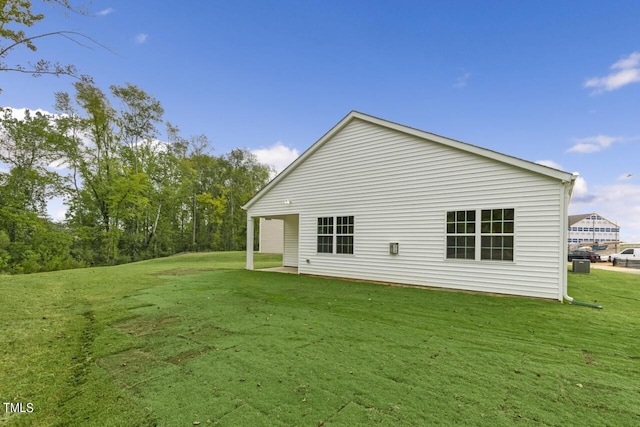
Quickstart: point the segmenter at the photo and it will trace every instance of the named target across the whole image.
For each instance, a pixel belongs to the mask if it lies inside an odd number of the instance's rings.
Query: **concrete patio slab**
[[[269,268],[259,269],[256,271],[277,272],[281,273],[294,274],[298,274],[298,268],[296,267],[286,267],[283,266],[279,267],[275,267]]]

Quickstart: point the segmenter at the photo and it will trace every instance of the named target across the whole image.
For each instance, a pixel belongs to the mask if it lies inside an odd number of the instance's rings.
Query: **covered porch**
[[[268,218],[272,220],[282,221],[283,223],[281,235],[272,237],[282,239],[283,255],[283,263],[282,267],[275,267],[282,270],[268,269],[262,271],[275,271],[298,274],[299,256],[299,214],[288,214],[286,215],[269,215],[247,216],[247,233],[246,270],[253,270],[254,235],[255,223],[260,224],[260,218]]]

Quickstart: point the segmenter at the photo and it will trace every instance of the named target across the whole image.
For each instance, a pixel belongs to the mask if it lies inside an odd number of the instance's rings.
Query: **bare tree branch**
[[[70,35],[81,37],[90,41],[96,45],[112,53],[116,54],[112,49],[92,38],[84,34],[73,31],[56,31],[54,32],[46,33],[24,38],[3,49],[0,49],[0,58],[5,56],[12,49],[20,45],[28,45],[32,41],[41,38],[55,36],[62,36],[75,43],[86,48],[94,50],[93,48],[80,42],[72,37]]]
[[[36,41],[40,39],[59,36],[79,46],[93,50],[96,46],[115,54],[113,50],[89,36],[76,31],[65,30],[49,32],[30,36],[25,34],[25,30],[19,28],[29,28],[45,19],[45,15],[41,13],[35,13],[32,9],[32,2],[28,0],[0,0],[0,72],[5,71],[32,74],[35,78],[44,74],[57,76],[66,75],[78,78],[78,71],[73,64],[68,65],[46,59],[40,59],[36,62],[23,64],[7,64],[6,59],[17,47],[24,47],[32,51],[37,51]],[[65,11],[86,16],[88,13],[84,7],[77,7],[72,4],[72,0],[41,0],[54,6],[60,6]],[[18,30],[12,26],[19,26]]]

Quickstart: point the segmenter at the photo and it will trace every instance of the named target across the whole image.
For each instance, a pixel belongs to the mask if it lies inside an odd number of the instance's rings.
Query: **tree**
[[[163,121],[163,109],[157,100],[134,85],[112,86],[106,94],[88,77],[81,77],[74,85],[74,94],[56,93],[56,115],[27,112],[23,121],[14,118],[8,113],[0,117],[0,272],[25,273],[85,265],[115,264],[188,251],[244,249],[246,214],[240,207],[269,180],[271,169],[261,164],[247,149],[237,149],[219,157],[211,154],[211,145],[206,135],[182,138],[177,127],[167,123],[167,141],[159,141],[158,127]],[[46,217],[46,203],[51,196],[63,194],[69,207],[65,223],[54,223]],[[51,165],[65,166],[65,177]]]
[[[247,149],[234,149],[225,156],[228,166],[226,187],[228,192],[226,228],[226,250],[240,250],[245,248],[246,241],[244,235],[246,231],[246,211],[240,208],[261,188],[268,182],[269,177],[273,171],[271,167],[259,163],[256,156]]]
[[[56,128],[53,116],[37,112],[33,114],[27,109],[23,120],[12,116],[12,109],[6,108],[0,120],[0,163],[6,164],[10,168],[8,173],[0,174],[0,205],[20,210],[27,210],[36,214],[46,215],[46,202],[50,197],[61,194],[64,188],[62,179],[58,174],[49,170],[48,166],[60,160],[63,156],[62,140]]]
[[[156,233],[164,196],[162,186],[165,179],[166,148],[156,139],[158,133],[156,126],[162,122],[163,109],[158,101],[134,85],[111,86],[111,98],[118,102],[117,108],[113,107],[108,96],[97,87],[91,79],[84,77],[74,84],[75,90],[75,104],[67,93],[56,94],[56,108],[64,115],[59,122],[64,123],[65,135],[69,139],[67,164],[73,171],[73,197],[70,203],[70,218],[74,230],[79,230],[101,242],[101,246],[84,249],[83,253],[99,251],[99,255],[96,259],[114,263],[119,256],[139,259],[150,243],[152,235]]]
[[[12,116],[10,109],[6,109],[0,119],[0,163],[9,168],[8,172],[0,172],[0,272],[14,272],[25,273],[65,268],[77,265],[70,256],[71,236],[63,230],[58,229],[46,216],[46,203],[48,199],[65,191],[64,180],[56,172],[51,170],[50,165],[60,160],[64,154],[64,140],[56,126],[55,117],[37,112],[34,114],[27,110],[24,119],[18,119]]]

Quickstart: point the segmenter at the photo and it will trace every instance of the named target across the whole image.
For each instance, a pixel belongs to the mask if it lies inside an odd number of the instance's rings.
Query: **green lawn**
[[[597,425],[628,426],[640,424],[640,275],[593,270],[589,275],[569,275],[569,293],[578,300],[603,305],[603,310],[533,299],[384,286],[376,284],[242,270],[245,253],[211,253],[179,256],[119,266],[18,276],[0,276],[0,425],[51,426],[172,426],[211,425],[241,426],[470,425]],[[7,414],[4,403],[32,403],[33,413]],[[280,264],[280,257],[256,255],[256,268]]]

